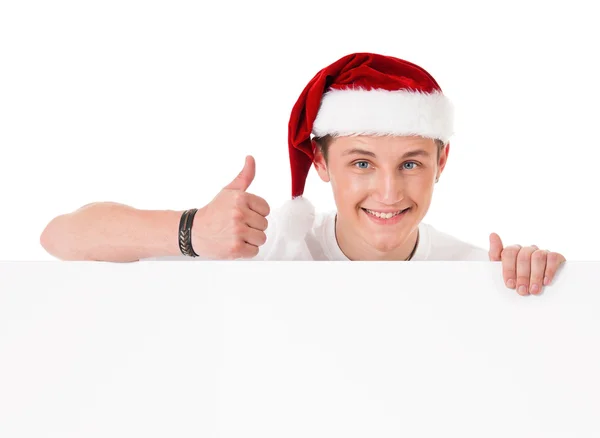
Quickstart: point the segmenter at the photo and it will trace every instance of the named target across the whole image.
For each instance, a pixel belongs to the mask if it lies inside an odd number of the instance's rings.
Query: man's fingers
[[[531,264],[531,256],[537,250],[530,246],[522,248],[521,249],[518,254],[516,262],[517,274],[517,292],[521,295],[528,295],[530,292]]]
[[[546,268],[545,273],[544,284],[545,286],[550,285],[553,280],[555,276],[557,271],[560,267],[566,260],[563,255],[555,252],[549,252],[547,258]]]
[[[541,293],[543,284],[543,280],[546,269],[547,257],[547,251],[537,249],[532,253],[531,260],[531,266],[530,287],[529,289],[531,294],[537,294]],[[535,245],[533,248],[537,248]]]
[[[516,262],[518,254],[521,248],[521,245],[513,245],[505,248],[502,252],[502,269],[504,281],[508,288],[512,289],[516,289],[516,281],[517,277]]]
[[[251,156],[247,156],[244,167],[241,172],[237,175],[235,179],[224,188],[226,189],[235,190],[246,191],[252,182],[255,176],[255,159]]]
[[[253,211],[265,217],[270,214],[270,208],[268,203],[262,198],[253,194],[246,194],[246,203],[249,208]]]
[[[503,248],[503,244],[501,239],[499,235],[495,233],[491,233],[489,239],[490,243],[490,247],[489,254],[490,261],[501,261],[501,256]]]
[[[258,247],[263,246],[266,242],[266,234],[262,231],[252,228],[248,227],[244,234],[244,238],[245,242],[251,245]]]
[[[247,209],[245,215],[246,224],[250,227],[257,230],[261,231],[265,231],[268,227],[268,220],[262,215],[254,211]]]

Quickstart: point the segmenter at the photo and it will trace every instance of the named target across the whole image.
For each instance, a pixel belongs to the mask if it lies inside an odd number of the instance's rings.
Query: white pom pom
[[[315,210],[312,204],[307,200],[301,197],[298,197],[286,202],[271,214],[269,220],[270,224],[267,230],[267,243],[261,247],[262,255],[262,260],[275,260],[280,261],[303,260],[313,260],[312,255],[307,243],[307,236],[312,232],[315,220]]]
[[[297,197],[292,200],[285,202],[277,212],[277,221],[278,235],[285,236],[286,240],[293,240],[291,241],[301,240],[311,231],[314,225],[315,215],[315,211],[314,207],[309,201],[302,197]]]

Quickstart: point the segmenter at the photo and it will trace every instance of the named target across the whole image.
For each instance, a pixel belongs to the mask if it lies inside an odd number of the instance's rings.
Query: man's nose
[[[404,181],[401,175],[389,173],[385,173],[381,172],[377,180],[377,201],[389,205],[393,205],[399,203],[404,197],[404,192],[405,186]]]

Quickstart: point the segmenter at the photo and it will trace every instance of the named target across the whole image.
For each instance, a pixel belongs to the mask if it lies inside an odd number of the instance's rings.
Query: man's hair
[[[335,137],[331,135],[327,135],[320,137],[314,137],[313,140],[316,144],[323,155],[326,163],[328,159],[328,151],[331,144]],[[436,139],[435,138],[435,142],[437,146],[437,159],[439,159],[441,152],[446,145],[443,141]]]

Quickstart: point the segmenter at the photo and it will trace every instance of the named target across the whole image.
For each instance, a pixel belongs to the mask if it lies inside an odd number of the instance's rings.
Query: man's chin
[[[410,224],[406,223],[393,226],[374,226],[371,224],[363,229],[362,233],[366,242],[374,249],[383,253],[388,253],[398,249],[404,245],[415,225],[411,222]]]
[[[374,240],[368,241],[369,245],[375,250],[380,253],[385,254],[390,253],[397,250],[401,247],[403,242],[398,240],[399,241],[393,241],[389,239],[383,240]]]

